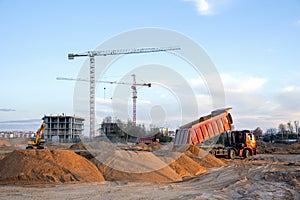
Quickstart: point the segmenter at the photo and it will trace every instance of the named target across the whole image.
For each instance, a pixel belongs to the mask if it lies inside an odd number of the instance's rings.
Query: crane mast
[[[90,81],[90,114],[89,112],[90,118],[90,138],[95,136],[95,58],[92,54],[92,56],[90,56],[90,80],[94,80],[92,81]]]
[[[136,125],[136,104],[137,94],[136,83],[136,79],[135,74],[132,74],[133,82],[132,88],[133,92],[132,93],[133,97],[132,95],[133,101],[133,123],[135,127]]]
[[[113,84],[118,84],[131,85],[132,92],[133,106],[133,122],[135,127],[136,125],[136,113],[137,107],[136,109],[137,97],[137,86],[144,86],[151,87],[151,83],[136,83],[136,75],[134,74],[132,74],[133,82],[131,83],[126,82],[108,81],[104,81],[98,80],[94,82],[104,83]],[[89,80],[80,78],[72,78],[58,77],[55,79],[59,80],[76,81],[90,82]]]
[[[147,47],[143,48],[123,49],[110,50],[94,51],[89,51],[85,53],[79,53],[77,54],[73,53],[69,53],[68,55],[68,59],[71,60],[75,58],[76,57],[84,57],[88,56],[90,60],[90,102],[89,100],[90,106],[90,132],[89,137],[91,138],[95,136],[95,56],[102,56],[132,54],[148,53],[157,52],[163,52],[167,51],[180,50],[180,47]],[[135,99],[135,104],[136,102],[136,98],[132,98]]]

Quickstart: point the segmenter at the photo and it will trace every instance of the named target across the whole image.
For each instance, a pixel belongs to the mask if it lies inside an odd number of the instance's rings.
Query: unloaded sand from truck
[[[160,183],[174,182],[181,181],[185,178],[190,178],[208,172],[208,168],[227,165],[224,162],[214,157],[206,152],[206,154],[197,147],[189,148],[182,152],[175,152],[168,150],[160,150],[151,152],[147,151],[132,151],[116,149],[112,149],[106,144],[107,148],[95,155],[95,157],[91,160],[99,169],[107,181],[143,182]]]

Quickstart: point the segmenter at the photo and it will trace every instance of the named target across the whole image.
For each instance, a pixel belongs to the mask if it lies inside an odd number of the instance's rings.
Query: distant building
[[[6,138],[10,139],[19,138],[29,138],[35,133],[31,131],[27,132],[23,131],[5,131],[0,133],[0,138]]]
[[[119,142],[136,142],[137,138],[137,137],[128,134],[118,126],[122,124],[122,123],[116,119],[112,119],[111,117],[106,117],[100,125],[100,132],[102,136],[105,135],[110,141],[114,143]]]
[[[45,130],[45,135],[46,141],[55,142],[78,142],[80,139],[80,137],[83,133],[84,125],[83,121],[85,120],[83,118],[72,116],[67,116],[63,114],[64,115],[52,116],[46,116],[46,115],[41,119],[47,124]]]

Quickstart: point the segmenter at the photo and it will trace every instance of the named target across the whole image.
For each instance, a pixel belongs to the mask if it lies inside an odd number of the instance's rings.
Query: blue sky
[[[204,48],[214,63],[222,78],[226,99],[226,105],[233,107],[233,114],[236,128],[240,129],[244,128],[253,129],[259,126],[265,129],[278,126],[278,124],[300,119],[300,5],[300,0],[277,1],[271,0],[162,0],[140,1],[136,0],[126,1],[96,1],[89,0],[85,1],[67,0],[63,1],[13,0],[0,0],[0,28],[1,32],[0,43],[1,92],[0,105],[0,130],[36,130],[41,122],[41,117],[45,114],[53,114],[64,113],[74,115],[73,102],[74,82],[58,82],[55,77],[77,77],[84,59],[67,60],[67,53],[72,52],[83,52],[94,49],[100,44],[115,35],[134,29],[149,27],[155,27],[177,31],[189,37]],[[105,101],[101,91],[97,102]],[[209,106],[204,106],[203,114],[210,112]],[[197,87],[197,79],[190,81]],[[114,92],[108,90],[105,92],[109,95]],[[141,96],[141,100],[146,101],[147,97]]]

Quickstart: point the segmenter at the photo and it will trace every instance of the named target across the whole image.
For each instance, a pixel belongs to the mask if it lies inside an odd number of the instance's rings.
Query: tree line
[[[264,138],[264,140],[269,140],[271,141],[289,139],[297,139],[300,137],[299,122],[300,121],[293,121],[295,122],[290,121],[286,123],[280,123],[278,126],[278,128],[271,128],[267,129],[265,133],[263,135],[263,130],[259,127],[256,128],[253,132],[257,138]]]

